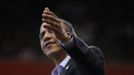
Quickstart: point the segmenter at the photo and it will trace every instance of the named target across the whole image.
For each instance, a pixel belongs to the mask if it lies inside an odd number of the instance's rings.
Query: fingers
[[[59,26],[55,24],[57,23],[52,22],[49,20],[47,21],[42,24],[43,26],[43,28],[45,28],[49,30],[56,31],[58,30],[59,32],[60,28],[61,27],[57,27]],[[50,26],[50,24],[51,24],[51,25]],[[52,26],[53,25],[55,26]]]
[[[57,19],[58,18],[51,15],[46,14],[42,14],[42,18],[43,16],[42,21],[45,22],[45,19],[48,19],[53,21],[54,22],[60,23],[61,22]]]
[[[43,25],[43,27],[49,29],[47,30],[52,30],[53,31],[57,34],[60,35],[58,34],[62,34],[62,28],[61,30],[62,26],[61,28],[61,22],[57,16],[52,12],[48,9],[50,8],[45,8],[45,10],[43,12],[42,16],[43,18],[42,19],[43,23],[46,23],[46,25]]]
[[[50,11],[48,7],[47,6],[43,12],[42,16],[43,18],[42,17],[42,22],[45,22],[53,26],[59,25],[60,23],[60,22],[58,18],[54,13]]]
[[[56,33],[61,34],[59,30],[61,30],[59,28],[55,27],[53,27],[47,24],[48,25],[44,25],[43,27],[49,30],[51,30],[55,32]]]
[[[43,19],[45,18],[41,19],[44,20],[42,21],[48,24],[48,25],[54,27],[58,27],[59,29],[59,23],[56,22],[49,19]]]
[[[54,15],[52,16],[57,17],[54,13],[50,11],[48,7],[46,7],[43,12],[45,14]]]
[[[45,18],[49,18],[56,21],[58,20],[56,19],[57,17],[54,13],[50,11],[48,7],[47,6],[43,12],[42,17]]]

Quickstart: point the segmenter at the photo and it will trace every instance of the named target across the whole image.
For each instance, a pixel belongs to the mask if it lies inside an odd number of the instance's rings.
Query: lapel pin
[[[67,70],[69,67],[68,65],[65,69]]]

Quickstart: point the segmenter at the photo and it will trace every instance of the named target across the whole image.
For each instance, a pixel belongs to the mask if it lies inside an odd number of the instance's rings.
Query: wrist
[[[75,44],[74,42],[74,38],[72,37],[71,37],[68,42],[64,43],[66,42],[61,42],[61,46],[66,50],[72,50],[70,49],[74,48]]]
[[[65,38],[63,42],[63,43],[67,43],[71,38],[70,35],[67,34],[65,37]]]
[[[66,33],[63,40],[62,39],[62,43],[66,43],[70,41],[72,37],[72,35],[67,33]]]

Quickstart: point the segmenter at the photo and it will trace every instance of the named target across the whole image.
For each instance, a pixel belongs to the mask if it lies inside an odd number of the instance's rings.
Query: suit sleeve
[[[104,75],[104,58],[103,54],[99,48],[95,46],[89,46],[83,42],[80,38],[73,36],[73,38],[67,43],[66,44],[62,44],[62,46],[71,57],[76,63],[78,65],[81,67],[90,74],[93,75]]]

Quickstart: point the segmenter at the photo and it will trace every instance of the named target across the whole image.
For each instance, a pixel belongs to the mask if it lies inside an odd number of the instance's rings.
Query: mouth
[[[44,48],[45,49],[49,47],[53,44],[57,43],[55,42],[48,42],[44,43],[43,49]]]

